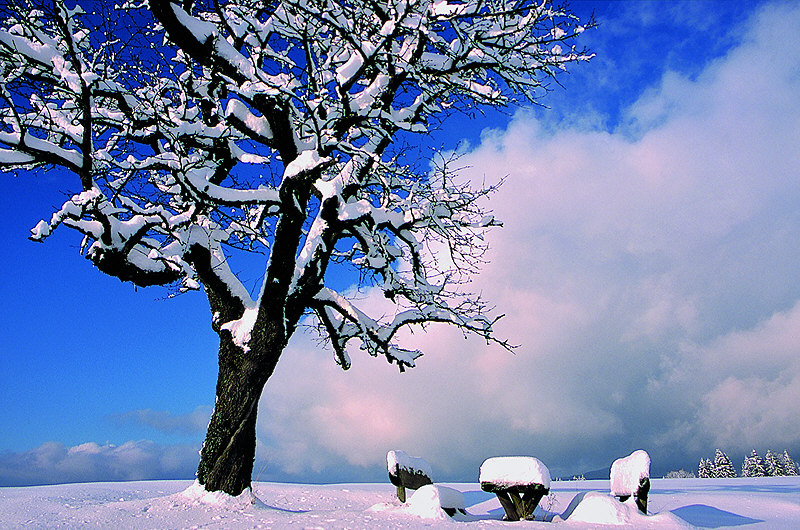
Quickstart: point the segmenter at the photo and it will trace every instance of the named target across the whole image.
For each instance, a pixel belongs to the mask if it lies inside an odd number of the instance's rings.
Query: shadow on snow
[[[698,504],[694,504],[671,510],[672,513],[694,526],[702,528],[714,528],[745,525],[763,522],[763,520],[755,519],[719,509],[706,505]]]

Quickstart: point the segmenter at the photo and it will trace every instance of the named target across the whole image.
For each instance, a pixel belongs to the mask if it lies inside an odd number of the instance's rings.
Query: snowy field
[[[164,481],[80,484],[0,488],[0,528],[234,528],[322,528],[326,529],[395,528],[547,528],[555,526],[567,528],[600,528],[612,525],[617,527],[642,528],[800,528],[800,477],[718,479],[653,479],[649,501],[651,516],[638,515],[635,508],[607,496],[609,481],[573,481],[552,483],[551,496],[541,502],[546,510],[536,508],[537,521],[505,522],[501,520],[503,512],[494,496],[481,491],[477,484],[448,484],[463,493],[468,514],[452,520],[423,501],[414,506],[412,494],[406,506],[397,502],[391,484],[305,485],[257,483],[254,490],[258,499],[254,504],[249,494],[239,498],[208,495],[203,499],[189,481]]]

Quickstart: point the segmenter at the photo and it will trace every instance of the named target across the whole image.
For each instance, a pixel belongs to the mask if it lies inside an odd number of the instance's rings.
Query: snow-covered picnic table
[[[531,518],[536,507],[542,498],[549,493],[550,485],[550,474],[548,468],[540,461],[533,457],[520,456],[516,457],[495,457],[487,459],[480,467],[480,479],[481,488],[485,491],[496,494],[506,513],[507,519],[513,521]]]

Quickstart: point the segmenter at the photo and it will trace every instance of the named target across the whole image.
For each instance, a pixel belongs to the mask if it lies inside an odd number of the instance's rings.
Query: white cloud
[[[734,330],[717,338],[705,345],[685,345],[680,356],[681,362],[673,367],[670,377],[676,386],[681,386],[698,404],[692,430],[696,437],[712,441],[715,445],[743,451],[766,445],[776,448],[783,448],[797,443],[797,434],[800,430],[800,420],[796,413],[796,404],[800,398],[800,344],[797,340],[797,331],[800,327],[800,301],[789,310],[776,313],[756,326],[744,331]]]
[[[700,443],[732,443],[745,424],[734,413],[759,408],[746,444],[789,444],[798,425],[787,420],[788,404],[800,394],[796,345],[790,339],[797,310],[788,311],[800,297],[795,267],[800,257],[800,36],[800,8],[777,4],[760,10],[739,45],[692,80],[672,72],[628,110],[626,125],[613,132],[569,129],[546,131],[531,114],[519,113],[506,130],[486,132],[482,143],[462,160],[476,178],[510,176],[490,205],[506,226],[491,235],[491,263],[472,284],[508,315],[498,328],[522,347],[514,356],[440,327],[411,339],[427,352],[415,369],[402,376],[384,362],[354,353],[352,372],[344,373],[310,339],[298,336],[285,354],[262,399],[259,428],[271,467],[291,473],[306,471],[335,474],[337,464],[378,468],[387,450],[400,448],[427,457],[437,470],[467,479],[485,457],[522,451],[548,461],[557,474],[604,466],[634,448],[645,447],[654,452],[654,466],[693,451],[709,450]]]
[[[0,486],[12,486],[82,482],[192,478],[197,466],[199,446],[186,445],[162,446],[149,441],[128,441],[122,445],[87,443],[69,448],[58,442],[49,442],[29,451],[0,453]]]

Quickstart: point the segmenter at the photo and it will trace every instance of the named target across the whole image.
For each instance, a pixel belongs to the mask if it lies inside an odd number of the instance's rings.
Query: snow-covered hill
[[[319,528],[332,529],[403,528],[553,528],[596,528],[608,525],[633,528],[676,528],[693,526],[703,528],[739,527],[744,529],[769,528],[800,528],[800,477],[721,479],[653,479],[649,500],[650,516],[641,516],[633,508],[607,496],[609,481],[586,481],[552,482],[551,497],[544,499],[536,513],[538,521],[502,522],[502,509],[494,496],[481,491],[477,484],[449,484],[464,494],[468,515],[452,520],[434,510],[423,510],[397,502],[391,484],[305,485],[267,483],[257,483],[254,489],[257,501],[248,494],[236,499],[221,495],[203,495],[187,481],[163,481],[79,484],[10,488],[0,488],[0,527],[5,528],[226,528]]]

